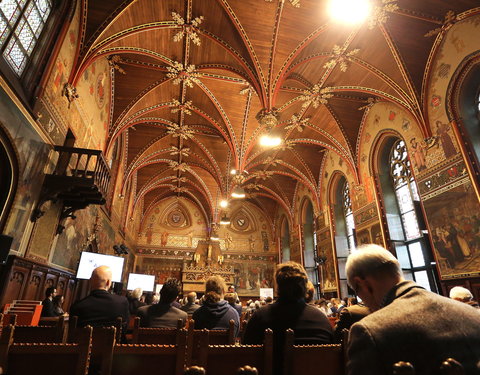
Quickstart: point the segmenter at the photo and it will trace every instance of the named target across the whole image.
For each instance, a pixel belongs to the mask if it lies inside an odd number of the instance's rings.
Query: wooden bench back
[[[148,374],[152,374],[156,373],[164,375],[183,375],[185,365],[187,330],[181,329],[179,333],[180,337],[178,345],[160,345],[138,344],[129,344],[115,345],[113,352],[112,370],[110,374],[115,375]]]
[[[70,336],[72,331],[72,334],[78,326],[78,317],[76,316],[70,316],[69,319],[68,329],[67,342],[76,342]],[[123,329],[122,324],[122,319],[121,317],[117,317],[115,321],[115,323],[114,327],[116,328],[115,335],[116,335],[115,340],[118,343],[120,343],[122,338],[122,333]]]
[[[84,328],[81,333],[78,344],[52,343],[13,343],[14,332],[17,328],[11,325],[4,328],[0,340],[0,366],[6,374],[25,375],[34,373],[38,375],[65,374],[80,375],[85,375],[88,369],[88,360],[89,356],[92,331],[91,327]]]
[[[240,367],[248,365],[257,368],[259,375],[271,375],[272,371],[271,367],[273,358],[273,332],[268,328],[265,333],[264,345],[209,345],[209,338],[212,331],[202,330],[199,352],[198,366],[205,368],[207,375],[235,375]]]
[[[294,331],[290,329],[286,330],[284,357],[284,375],[302,375],[319,372],[320,366],[322,375],[344,375],[345,369],[344,351],[342,345],[338,344],[314,345],[294,345]]]
[[[195,323],[193,319],[188,320],[187,357],[187,365],[196,364],[198,358],[197,354],[200,346],[201,337],[203,330],[194,329]],[[209,334],[209,341],[210,345],[231,345],[235,344],[235,332],[234,321],[230,319],[229,324],[229,329],[225,330],[208,330]]]
[[[140,327],[140,318],[136,316],[134,323],[132,344],[146,344],[169,345],[177,345],[179,338],[179,333],[183,326],[183,320],[178,318],[177,324],[177,328],[146,328]]]
[[[111,370],[113,350],[116,340],[116,328],[112,326],[113,327],[94,327],[92,331],[92,340],[91,347],[90,364],[89,368],[94,371],[90,373],[110,374]],[[72,322],[72,326],[69,326],[68,339],[68,343],[79,343],[83,328],[75,327],[76,322]]]
[[[64,316],[60,316],[55,326],[33,326],[17,325],[14,330],[13,339],[15,343],[37,343],[41,342],[46,343],[60,343],[64,342],[65,319]]]

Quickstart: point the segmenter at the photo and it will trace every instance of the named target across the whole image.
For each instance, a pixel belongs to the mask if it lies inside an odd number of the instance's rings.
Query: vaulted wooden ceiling
[[[113,104],[107,152],[122,134],[127,138],[125,184],[129,178],[137,178],[137,201],[144,199],[144,210],[153,202],[172,195],[184,195],[198,203],[209,218],[214,218],[219,199],[228,197],[235,184],[229,172],[232,168],[244,172],[241,181],[249,193],[249,199],[272,214],[279,205],[291,210],[297,181],[318,193],[319,173],[325,148],[338,153],[356,174],[358,163],[357,147],[364,114],[369,106],[377,101],[391,101],[406,109],[417,119],[428,136],[423,104],[430,65],[444,31],[455,21],[477,13],[478,1],[400,0],[372,0],[374,12],[362,25],[350,26],[333,22],[327,13],[327,0],[133,0],[83,1],[82,5],[83,38],[75,68],[73,83],[94,60],[107,57],[114,67]],[[265,131],[267,119],[278,120],[272,131],[285,140],[278,148],[268,149],[258,146],[258,137]],[[453,10],[453,18],[445,16]]]

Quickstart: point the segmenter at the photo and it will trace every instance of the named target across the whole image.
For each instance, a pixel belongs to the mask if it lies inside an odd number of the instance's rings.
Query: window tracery
[[[52,9],[52,0],[3,0],[0,4],[0,46],[3,56],[16,74],[20,76],[22,74],[43,30]]]

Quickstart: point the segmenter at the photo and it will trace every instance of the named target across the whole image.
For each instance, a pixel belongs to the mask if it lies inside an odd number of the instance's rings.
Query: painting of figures
[[[333,255],[333,250],[329,235],[325,241],[320,242],[318,248],[318,256],[324,261],[320,263],[320,285],[322,293],[327,292],[333,292],[337,290],[337,285],[335,271],[335,263]]]
[[[442,193],[424,202],[424,206],[430,227],[431,238],[434,245],[434,250],[441,279],[447,279],[461,277],[467,277],[480,274],[480,205],[470,181],[464,184]]]
[[[81,252],[85,250],[88,246],[88,237],[92,230],[95,217],[96,217],[96,208],[91,206],[91,207],[75,212],[76,219],[69,218],[68,216],[64,224],[65,228],[58,238],[52,259],[52,263],[67,269],[74,271],[76,271]]]
[[[234,263],[228,263],[228,265],[233,265],[235,275],[234,280],[235,289],[240,296],[253,296],[258,297],[260,292],[260,288],[273,288],[273,283],[274,265],[272,264],[245,262],[236,262]]]
[[[175,278],[181,281],[182,275],[183,260],[166,259],[150,257],[138,257],[135,272],[143,274],[155,275],[155,283],[163,284],[168,278]]]

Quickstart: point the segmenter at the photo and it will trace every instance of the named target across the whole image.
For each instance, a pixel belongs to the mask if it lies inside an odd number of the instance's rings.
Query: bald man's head
[[[100,289],[109,290],[111,285],[112,279],[112,272],[109,266],[100,266],[93,270],[90,280],[91,289],[94,290]]]

